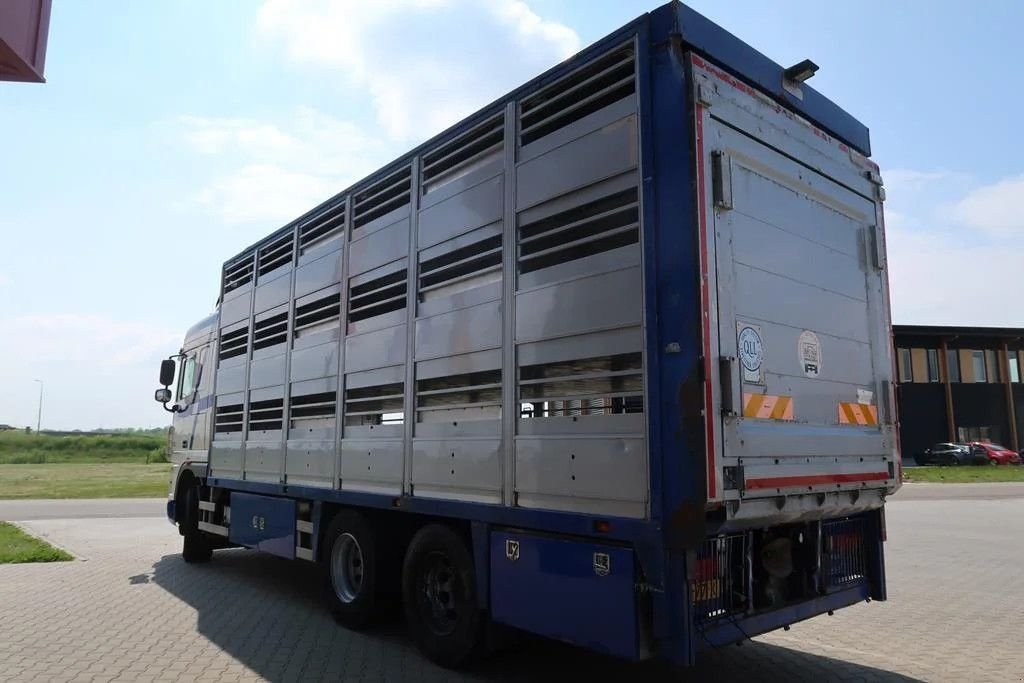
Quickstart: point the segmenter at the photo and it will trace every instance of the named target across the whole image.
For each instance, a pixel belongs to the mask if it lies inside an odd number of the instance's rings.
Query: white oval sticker
[[[762,341],[760,335],[757,330],[752,327],[746,326],[741,329],[738,339],[738,351],[740,360],[743,367],[748,373],[758,373],[763,362],[764,351]]]
[[[806,330],[801,333],[798,342],[798,361],[803,372],[808,377],[814,378],[818,377],[821,371],[822,361],[821,345],[816,333]]]

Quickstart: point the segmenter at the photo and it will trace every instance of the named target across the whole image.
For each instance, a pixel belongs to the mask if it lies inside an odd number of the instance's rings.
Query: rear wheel
[[[364,628],[370,624],[376,615],[377,591],[377,563],[376,540],[372,530],[364,517],[359,513],[344,509],[337,514],[328,529],[325,539],[323,559],[326,565],[326,592],[330,609],[337,622],[346,627],[355,630]]]
[[[474,566],[472,556],[463,539],[451,529],[434,523],[423,528],[416,534],[408,547],[403,565],[402,581],[404,609],[410,634],[422,652],[431,660],[445,667],[455,668],[467,665],[480,653],[484,639],[484,615],[478,602]]]

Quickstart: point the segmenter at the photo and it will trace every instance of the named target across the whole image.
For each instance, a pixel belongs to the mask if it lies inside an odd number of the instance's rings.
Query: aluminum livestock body
[[[900,486],[881,185],[865,127],[806,84],[812,62],[784,69],[687,7],[673,2],[641,17],[226,261],[217,312],[190,329],[180,353],[164,363],[158,397],[173,412],[174,460],[168,514],[183,536],[185,561],[209,561],[214,548],[239,545],[322,565],[326,602],[341,624],[357,629],[372,622],[383,600],[400,596],[411,634],[426,656],[454,667],[478,654],[491,624],[511,626],[627,658],[659,657],[686,666],[702,648],[725,644],[864,600],[885,600],[883,501]]]

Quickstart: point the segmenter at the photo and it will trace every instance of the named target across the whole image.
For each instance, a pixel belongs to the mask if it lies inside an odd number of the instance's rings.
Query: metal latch
[[[713,151],[711,155],[712,167],[712,187],[714,204],[717,209],[728,210],[733,209],[733,200],[731,176],[731,160],[728,154],[722,151]]]

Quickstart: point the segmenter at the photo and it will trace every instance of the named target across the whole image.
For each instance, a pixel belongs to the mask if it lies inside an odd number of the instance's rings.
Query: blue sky
[[[37,377],[45,382],[44,428],[165,425],[167,416],[151,399],[158,361],[178,348],[185,328],[211,310],[217,294],[220,264],[239,250],[415,144],[656,4],[617,0],[380,0],[374,3],[318,0],[150,0],[144,3],[55,0],[44,85],[0,83],[0,405],[0,423],[34,424]],[[894,321],[906,323],[1024,325],[1024,310],[1011,306],[1022,286],[1024,215],[1024,146],[1018,133],[1023,102],[1016,28],[1024,24],[1024,3],[991,1],[966,12],[962,3],[921,1],[840,3],[733,1],[690,4],[782,64],[810,57],[822,67],[812,84],[867,124],[886,183]]]

